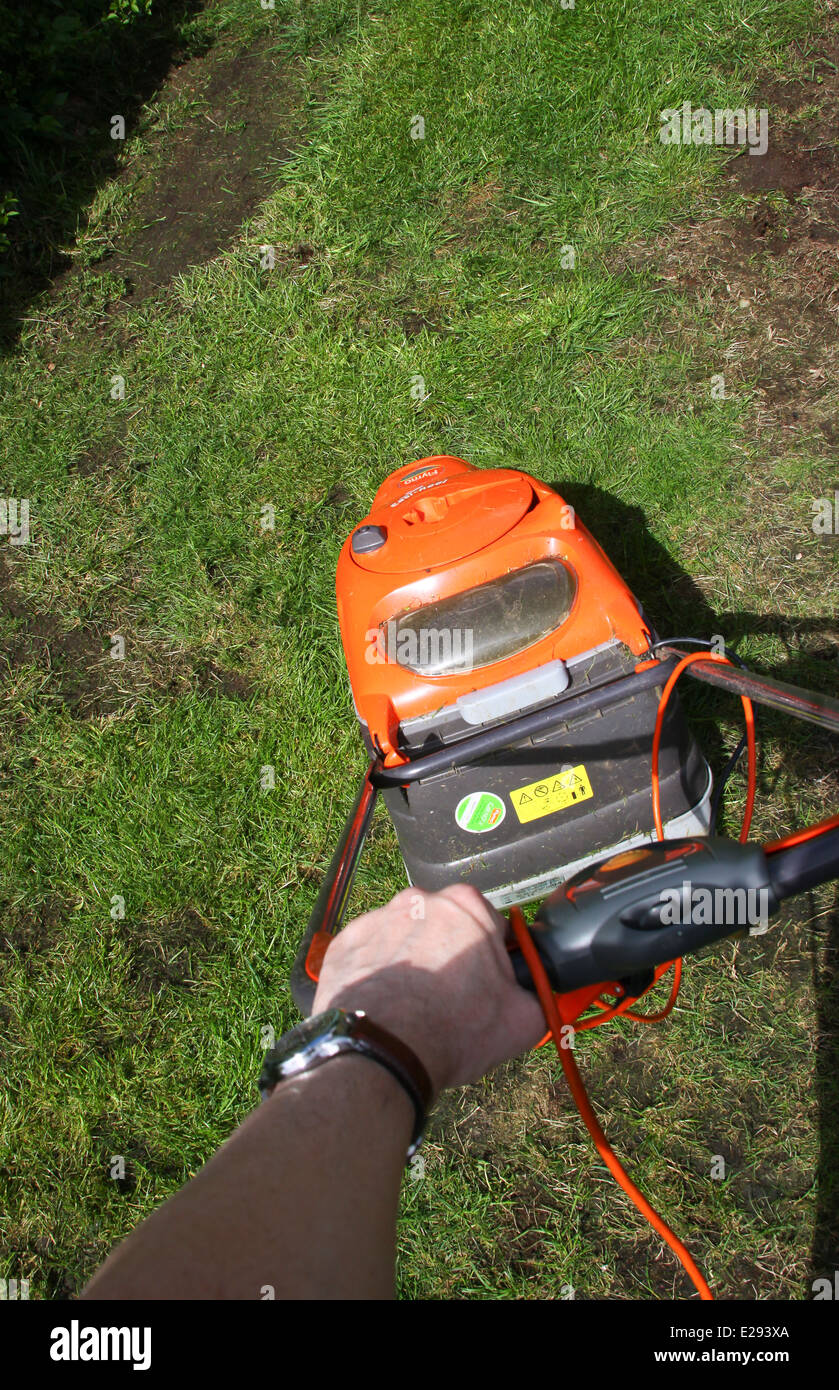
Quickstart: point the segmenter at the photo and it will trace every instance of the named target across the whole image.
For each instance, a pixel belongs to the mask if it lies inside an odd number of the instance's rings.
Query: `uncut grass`
[[[617,239],[654,235],[703,197],[719,155],[656,145],[657,111],[695,92],[710,105],[742,105],[755,65],[781,61],[782,44],[808,21],[809,4],[680,7],[495,5],[491,12],[430,0],[405,12],[379,4],[375,19],[341,3],[312,8],[305,34],[290,6],[276,15],[278,42],[305,61],[310,137],[235,248],[94,333],[70,286],[60,313],[30,327],[17,359],[4,364],[4,473],[8,494],[32,498],[33,545],[13,558],[14,582],[36,611],[54,613],[69,628],[96,621],[126,636],[125,707],[92,721],[72,717],[35,662],[17,671],[4,707],[6,899],[14,944],[3,953],[5,1146],[13,1157],[3,1237],[8,1271],[32,1277],[36,1297],[77,1288],[116,1238],[199,1165],[251,1104],[264,1025],[284,1029],[294,1017],[286,982],[295,947],[362,764],[338,641],[332,578],[341,541],[388,470],[433,451],[594,485],[643,510],[649,532],[694,571],[741,561],[727,522],[740,473],[732,449],[743,403],[712,404],[694,389],[695,360],[669,345],[663,329],[675,306],[644,276],[607,277],[599,252]],[[780,1027],[764,1001],[778,983],[769,967],[733,984],[725,953],[691,968],[683,1007],[660,1037],[618,1029],[582,1040],[582,1062],[611,1134],[637,1177],[733,1297],[800,1295],[810,1232],[815,1135],[808,1096],[807,967],[796,991],[802,1026]],[[399,1283],[407,1297],[554,1295],[566,1283],[581,1297],[671,1296],[685,1284],[597,1165],[547,1055],[539,1054],[453,1102],[503,1115],[524,1094],[505,1143],[440,1123],[428,1142],[426,1178],[405,1185]],[[167,696],[149,675],[202,653],[248,678],[248,698]],[[380,820],[360,875],[358,909],[380,902],[403,881],[391,830]],[[744,1197],[744,1175],[780,1161],[797,1164],[794,1196]],[[664,1096],[633,1099],[620,1081],[643,1057],[674,1078]],[[708,1025],[738,997],[754,1040]],[[709,1158],[730,1144],[740,1153],[728,1184],[708,1179]],[[250,14],[252,5],[219,7],[226,38]],[[130,1177],[119,1187],[108,1175],[111,1155],[127,1155]],[[574,271],[558,269],[559,246],[578,249]],[[274,270],[259,269],[260,244],[277,246]],[[426,119],[426,140],[408,138],[415,112]],[[125,376],[125,401],[108,398],[113,375]],[[102,465],[89,473],[75,467],[94,447]],[[419,408],[409,392],[419,374],[429,395]],[[276,768],[276,789],[260,789],[263,766]],[[274,507],[274,530],[263,530],[264,504]],[[110,916],[115,895],[125,899],[125,918]]]

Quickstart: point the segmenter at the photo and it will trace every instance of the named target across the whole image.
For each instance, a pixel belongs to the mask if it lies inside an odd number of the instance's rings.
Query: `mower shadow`
[[[720,633],[732,651],[749,634],[766,634],[782,638],[786,659],[770,672],[783,680],[835,695],[838,675],[834,647],[824,639],[827,633],[839,634],[839,617],[834,613],[807,619],[774,613],[715,612],[693,580],[648,530],[642,509],[623,503],[597,487],[559,480],[550,484],[573,506],[637,597],[660,636],[692,636],[707,638]],[[811,956],[818,1020],[815,1084],[819,1110],[819,1154],[817,1212],[811,1252],[811,1279],[832,1276],[839,1267],[839,901],[838,891],[817,940],[812,938]],[[826,770],[839,767],[839,751],[834,738],[812,725],[792,721],[778,712],[762,707],[757,710],[758,734],[773,740],[781,751],[780,766],[770,774],[758,763],[759,789],[776,792],[811,776],[823,778]],[[730,715],[731,700],[721,692],[695,683],[680,692],[698,730],[699,742],[717,772],[729,756],[715,723],[723,711]],[[788,793],[789,829],[795,828],[796,807]],[[730,835],[738,832],[721,811],[720,827]],[[817,910],[812,898],[807,898],[807,918],[812,921]],[[813,1291],[809,1281],[801,1296],[812,1299]]]

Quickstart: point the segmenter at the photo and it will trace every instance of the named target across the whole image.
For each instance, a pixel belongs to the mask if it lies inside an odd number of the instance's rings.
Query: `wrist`
[[[404,1166],[404,1155],[410,1141],[415,1118],[414,1109],[410,1097],[395,1076],[368,1056],[355,1052],[346,1052],[331,1058],[329,1064],[280,1081],[259,1109],[278,1114],[281,1106],[297,1104],[319,1114],[327,1111],[333,1120],[339,1120],[341,1130],[348,1138],[356,1128],[371,1138],[375,1136],[375,1147],[379,1152],[391,1147]]]
[[[375,981],[359,981],[342,987],[323,1000],[316,992],[313,1008],[314,1014],[333,1007],[348,1011],[363,1010],[376,1025],[391,1034],[413,1052],[426,1071],[433,1090],[427,1108],[432,1107],[440,1093],[450,1084],[451,1064],[444,1034],[438,1019],[415,998],[398,998],[376,986]]]
[[[418,1056],[401,1038],[372,1018],[366,1010],[344,1008],[334,1004],[313,1014],[287,1032],[266,1052],[259,1080],[259,1087],[263,1100],[269,1099],[278,1085],[320,1069],[345,1055],[358,1055],[389,1075],[403,1091],[414,1109],[414,1125],[407,1153],[409,1161],[422,1141],[426,1118],[433,1098],[432,1081]]]

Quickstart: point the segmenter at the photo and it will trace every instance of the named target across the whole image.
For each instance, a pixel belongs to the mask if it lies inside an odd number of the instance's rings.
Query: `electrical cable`
[[[550,1030],[536,1045],[540,1047],[553,1037],[569,1088],[597,1149],[609,1170],[642,1214],[676,1254],[703,1300],[711,1300],[713,1296],[708,1285],[683,1243],[678,1239],[628,1176],[610,1146],[593,1110],[574,1059],[565,1043],[559,1011],[544,968],[528,931],[520,908],[512,907],[508,917],[532,976]],[[665,712],[672,692],[683,671],[696,661],[711,660],[724,664],[733,664],[728,656],[705,650],[681,658],[666,682],[658,704],[652,745],[651,774],[653,817],[659,841],[664,839],[659,782],[659,753]],[[575,1031],[585,1031],[622,1016],[646,1024],[659,1022],[668,1016],[676,1004],[681,983],[682,961],[678,958],[673,964],[674,974],[669,998],[664,1008],[653,1014],[640,1014],[629,1008],[635,997],[611,1005],[600,999],[592,1002],[602,1012],[574,1023]],[[756,791],[756,752],[754,713],[751,701],[743,695],[742,700],[746,723],[745,745],[749,754],[747,797],[740,838],[743,843],[748,839]],[[724,774],[723,783],[742,752],[739,747]],[[700,639],[670,639],[675,640],[700,643]]]
[[[623,1168],[609,1144],[592,1107],[571,1050],[565,1043],[562,1032],[562,1023],[546,973],[526,926],[520,907],[510,909],[510,922],[533,979],[542,1008],[551,1030],[570,1091],[597,1150],[612,1175],[640,1212],[673,1251],[693,1283],[703,1301],[713,1300],[713,1295],[704,1277],[687,1249],[649,1202]]]
[[[724,791],[728,781],[748,744],[747,737],[744,733],[722,772],[715,788],[711,803],[709,819],[709,834],[715,834]],[[713,644],[710,639],[681,636],[668,639],[659,640],[651,644],[650,651],[654,652],[658,648],[665,646],[674,646],[688,644],[719,651],[718,647]],[[730,647],[724,646],[722,653],[732,662],[744,670],[748,669],[745,662]]]

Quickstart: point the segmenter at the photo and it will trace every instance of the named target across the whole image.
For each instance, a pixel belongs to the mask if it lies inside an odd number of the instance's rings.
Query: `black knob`
[[[387,537],[386,528],[373,525],[366,525],[358,528],[353,534],[351,540],[351,548],[353,553],[358,554],[370,553],[379,549],[385,544]]]

